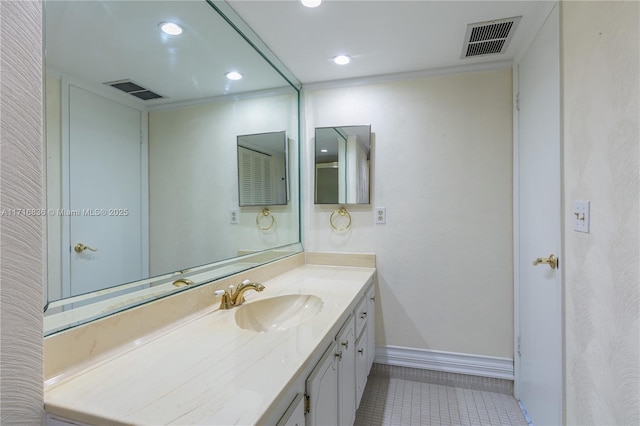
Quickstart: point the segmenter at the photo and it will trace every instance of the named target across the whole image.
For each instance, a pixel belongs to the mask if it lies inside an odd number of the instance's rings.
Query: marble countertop
[[[323,301],[322,310],[314,317],[299,325],[284,330],[259,333],[243,329],[236,325],[234,317],[237,309],[219,310],[217,304],[190,321],[138,347],[89,368],[65,380],[45,387],[45,410],[50,414],[90,424],[188,424],[207,425],[256,424],[277,400],[308,361],[355,305],[366,289],[365,285],[375,272],[374,268],[360,268],[304,265],[264,282],[265,290],[261,293],[247,292],[245,303],[286,294],[309,294],[319,296]]]

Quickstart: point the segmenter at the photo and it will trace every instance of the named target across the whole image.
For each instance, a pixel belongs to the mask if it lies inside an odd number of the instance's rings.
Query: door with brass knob
[[[63,208],[78,213],[61,218],[61,266],[62,297],[69,297],[100,290],[120,284],[139,280],[149,275],[147,204],[148,173],[143,167],[147,160],[146,143],[143,130],[146,126],[147,114],[133,104],[113,99],[93,92],[91,87],[70,81],[64,90],[69,95],[62,106],[70,118],[65,122],[66,135],[64,143],[67,148],[63,153],[66,164],[63,175]]]
[[[513,110],[516,135],[514,149],[516,163],[514,172],[515,194],[515,263],[514,374],[514,395],[525,408],[534,424],[563,424],[563,377],[562,348],[563,344],[562,325],[562,276],[560,268],[564,268],[564,261],[558,262],[562,245],[561,172],[560,78],[559,49],[559,6],[554,4],[546,20],[535,37],[514,66],[514,82],[517,105]]]

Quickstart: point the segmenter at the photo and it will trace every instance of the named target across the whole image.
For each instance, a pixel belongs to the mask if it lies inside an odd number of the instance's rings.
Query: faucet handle
[[[228,291],[226,290],[217,290],[213,292],[215,296],[221,296],[221,302],[219,308],[223,310],[227,310],[232,308],[231,297]]]

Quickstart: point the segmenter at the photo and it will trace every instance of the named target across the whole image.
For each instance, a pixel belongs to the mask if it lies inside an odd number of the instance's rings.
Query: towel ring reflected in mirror
[[[352,223],[352,219],[350,214],[345,207],[340,207],[332,212],[330,219],[330,225],[335,231],[342,232],[346,231],[350,229]],[[348,222],[345,226],[339,226],[338,222],[340,218],[346,218]]]
[[[259,212],[256,218],[256,224],[258,228],[262,231],[268,231],[272,229],[276,223],[275,218],[271,213],[268,208],[264,208],[261,212]],[[267,226],[262,225],[266,221]],[[267,220],[266,217],[270,218],[270,221]]]

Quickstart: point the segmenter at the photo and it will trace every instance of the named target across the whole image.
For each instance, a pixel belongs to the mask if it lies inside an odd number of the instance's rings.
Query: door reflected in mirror
[[[315,183],[314,188],[316,204],[370,204],[370,195],[371,125],[354,125],[352,126],[345,126],[323,127],[315,129]]]
[[[253,206],[286,205],[288,200],[287,183],[288,148],[286,131],[264,133],[237,136],[238,179],[239,203],[240,207]]]

